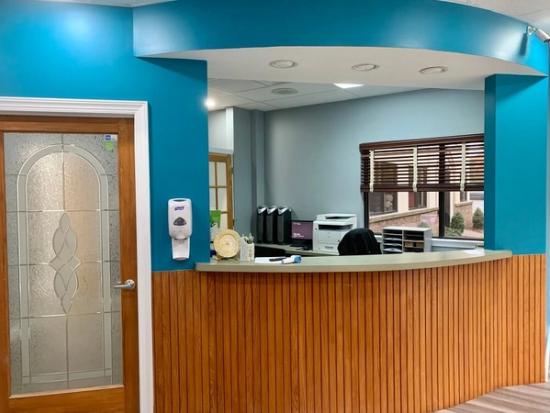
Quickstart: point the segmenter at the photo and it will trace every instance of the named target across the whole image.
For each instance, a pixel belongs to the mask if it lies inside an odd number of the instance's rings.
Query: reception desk
[[[153,278],[154,296],[156,412],[222,412],[430,412],[460,403],[502,386],[544,381],[545,289],[545,259],[543,255],[513,256],[510,252],[477,250],[383,256],[305,258],[300,265],[265,265],[230,262],[198,263],[196,271],[154,273]]]

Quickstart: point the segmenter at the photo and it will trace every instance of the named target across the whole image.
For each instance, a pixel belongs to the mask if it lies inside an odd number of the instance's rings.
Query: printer
[[[357,228],[357,216],[354,214],[348,214],[330,213],[317,215],[313,223],[313,251],[323,252],[324,253],[338,255],[338,245],[346,233],[353,229]]]

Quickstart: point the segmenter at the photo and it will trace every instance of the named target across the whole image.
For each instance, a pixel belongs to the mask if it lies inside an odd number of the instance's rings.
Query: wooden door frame
[[[139,405],[142,412],[154,411],[154,383],[152,329],[152,303],[150,209],[148,105],[146,101],[125,101],[34,98],[0,97],[0,115],[15,115],[75,117],[105,117],[132,118],[134,122],[134,163],[141,166],[135,170],[136,235],[138,303],[139,385]],[[10,355],[1,355],[5,357]]]

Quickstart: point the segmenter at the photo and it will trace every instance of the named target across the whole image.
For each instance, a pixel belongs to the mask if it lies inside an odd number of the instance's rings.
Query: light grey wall
[[[362,225],[363,206],[360,191],[360,167],[359,144],[364,142],[432,137],[484,132],[484,96],[482,91],[423,90],[419,91],[269,112],[265,113],[265,201],[270,204],[292,206],[298,219],[313,219],[316,214],[329,212],[356,213]]]
[[[241,234],[249,234],[252,230],[251,224],[252,220],[253,202],[253,155],[252,132],[252,114],[250,111],[236,108],[232,108],[233,128],[233,143],[234,147],[233,164],[234,209],[235,226],[235,230]]]
[[[265,195],[264,154],[264,113],[260,111],[252,111],[236,108],[229,108],[219,111],[210,112],[208,116],[209,134],[209,152],[233,153],[233,195],[235,230],[242,234],[254,233],[255,220],[253,215],[257,205],[264,203]]]
[[[233,145],[233,137],[230,132],[230,122],[228,122],[228,114],[226,109],[215,111],[208,113],[208,128],[209,152],[227,153],[233,153],[234,148]]]
[[[253,158],[252,172],[253,176],[253,207],[264,204],[265,202],[265,189],[266,185],[265,178],[265,145],[264,112],[260,111],[252,111],[252,130],[253,136],[252,140]],[[255,220],[253,220],[253,228],[255,224]]]

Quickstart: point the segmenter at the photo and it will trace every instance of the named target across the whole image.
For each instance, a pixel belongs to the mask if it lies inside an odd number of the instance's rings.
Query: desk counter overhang
[[[241,262],[234,260],[213,260],[208,263],[197,263],[196,270],[202,272],[249,273],[332,273],[398,271],[434,268],[472,264],[494,261],[511,257],[513,252],[505,250],[500,251],[480,249],[439,252],[394,254],[362,256],[336,256],[314,257],[303,257],[301,264],[258,264],[250,262]]]

